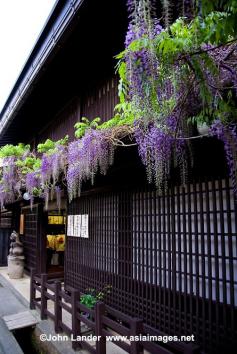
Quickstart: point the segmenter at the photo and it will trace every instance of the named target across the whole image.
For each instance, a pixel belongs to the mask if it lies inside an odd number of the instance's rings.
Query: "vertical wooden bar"
[[[145,311],[146,313],[146,318],[145,316],[146,323],[149,323],[149,315],[151,312],[151,307],[149,305],[149,298],[148,296],[150,279],[149,278],[149,259],[151,258],[151,254],[149,250],[149,236],[151,239],[152,235],[149,231],[149,215],[148,196],[148,192],[146,189],[144,192],[144,208],[143,212],[144,222],[144,240],[145,254],[146,274],[145,292],[146,308],[150,307],[150,311]]]
[[[219,263],[219,249],[218,240],[219,242],[218,235],[218,227],[217,210],[216,189],[214,180],[212,180],[211,187],[212,191],[213,205],[213,220],[214,242],[214,253],[215,275],[215,306],[216,326],[215,331],[216,329],[215,337],[215,341],[217,345],[217,349],[219,345],[220,321],[220,288],[220,284]]]
[[[163,259],[163,267],[161,268],[163,271],[163,285],[162,283],[163,291],[163,329],[164,331],[168,331],[167,323],[166,308],[166,302],[167,282],[166,278],[167,268],[167,258],[166,241],[167,230],[166,223],[167,225],[166,214],[166,198],[163,191],[162,198],[162,221],[163,225],[162,230],[163,238],[162,236],[163,242],[163,246],[162,250],[163,254],[162,261]]]
[[[204,325],[202,327],[202,334],[204,341],[204,345],[205,347],[206,337],[206,313],[205,309],[206,293],[206,263],[205,242],[204,221],[204,210],[203,189],[203,184],[200,180],[199,185],[199,192],[200,212],[200,221],[201,251],[201,273],[200,277],[201,279],[202,299],[202,303],[201,314]],[[192,334],[192,329],[191,332]]]
[[[178,252],[177,256],[178,260],[178,311],[177,316],[178,314],[177,324],[178,330],[177,334],[181,334],[182,330],[181,320],[182,316],[182,241],[183,229],[181,229],[182,224],[182,220],[184,220],[184,218],[182,214],[181,213],[181,205],[180,190],[180,186],[177,186],[177,228],[178,248]]]
[[[202,318],[200,318],[200,311],[199,307],[200,301],[199,302],[200,294],[200,277],[199,266],[201,269],[199,262],[200,262],[199,249],[199,231],[198,208],[197,201],[198,203],[197,196],[197,188],[196,181],[194,181],[193,184],[193,192],[194,212],[194,224],[195,248],[195,262],[196,282],[196,310],[198,318],[200,319],[203,326],[202,331],[204,330],[204,323],[202,322]],[[199,325],[199,321],[198,319],[196,330],[198,334],[200,332]]]
[[[149,214],[147,220],[148,223],[147,230],[149,237],[148,241],[148,245],[149,253],[147,250],[148,258],[150,259],[149,270],[149,304],[150,310],[149,312],[150,316],[149,323],[154,323],[153,318],[154,320],[154,307],[153,303],[154,295],[154,282],[153,278],[154,266],[154,230],[153,207],[153,203],[152,192],[149,190],[147,193],[147,198],[149,198],[148,202]]]
[[[105,304],[102,302],[97,302],[95,306],[95,335],[96,335],[98,339],[96,342],[96,354],[106,354],[106,337],[102,335],[103,323],[102,316],[104,316],[105,312]]]
[[[41,307],[40,311],[41,315],[41,320],[46,319],[47,319],[47,315],[46,315],[45,311],[47,308],[47,299],[45,295],[45,293],[47,290],[46,284],[47,280],[47,274],[41,274]]]
[[[227,178],[226,182],[226,186],[227,208],[227,231],[228,233],[227,238],[228,242],[229,260],[229,266],[230,294],[229,298],[230,302],[230,307],[231,311],[230,316],[230,320],[231,336],[233,339],[235,324],[234,326],[235,318],[235,312],[236,314],[235,308],[236,304],[235,303],[235,283],[236,285],[234,274],[234,267],[233,240],[233,234],[231,216],[231,197],[234,198],[233,193],[231,196],[230,194],[231,192],[229,184],[229,180]]]
[[[158,238],[157,236],[159,235],[157,231],[157,214],[156,203],[157,203],[155,191],[153,191],[151,196],[153,207],[153,224],[154,222],[153,231],[153,239],[154,255],[154,259],[153,263],[154,271],[153,269],[154,274],[153,278],[154,288],[154,319],[155,327],[159,326],[158,325],[158,315],[157,306],[158,298],[157,294],[158,280],[157,274],[158,270],[158,247],[157,249]]]
[[[35,268],[31,268],[30,279],[30,309],[35,309],[35,303],[34,305],[36,291],[34,285],[34,277],[36,273],[36,272]]]
[[[38,254],[36,258],[37,265],[37,269],[39,273],[44,273],[46,272],[46,268],[47,260],[46,262],[47,257],[46,238],[46,229],[48,221],[48,214],[44,211],[43,206],[43,204],[38,204],[35,213],[36,211],[37,223],[37,238],[36,243],[37,241],[37,246]]]
[[[190,333],[193,333],[193,320],[194,322],[193,315],[193,287],[194,283],[193,270],[193,244],[192,246],[193,241],[192,222],[192,208],[191,197],[190,184],[187,184],[187,210],[189,211],[187,216],[188,218],[188,232],[189,238],[188,243],[189,261],[189,265],[190,283],[189,281],[190,287],[190,304],[189,308],[190,318]],[[200,318],[196,317],[195,318],[196,324],[199,319]]]
[[[78,312],[77,305],[77,301],[79,301],[80,297],[80,293],[78,290],[74,289],[73,289],[71,293],[71,298],[72,314],[72,332],[73,338],[75,338],[80,335],[81,331],[81,327],[80,322],[77,318],[77,310]],[[79,346],[79,341],[73,341],[72,343],[72,347],[75,351]]]
[[[141,266],[142,268],[141,261],[141,204],[141,195],[139,191],[138,191],[136,195],[137,195],[137,202],[136,200],[137,206],[137,234],[138,240],[137,245],[138,255],[137,259],[138,269],[138,276],[137,280],[138,284],[138,293],[137,291],[138,299],[137,303],[138,305],[138,310],[137,312],[139,317],[141,313],[142,314],[141,308],[142,296],[141,289],[142,283],[142,279]]]
[[[167,242],[167,248],[168,262],[167,266],[168,274],[168,301],[168,333],[171,333],[171,302],[172,274],[172,255],[171,234],[172,230],[171,219],[171,204],[170,206],[171,191],[172,190],[168,189],[167,194]]]
[[[62,300],[62,298],[60,294],[61,290],[61,282],[60,280],[56,280],[55,283],[55,299],[54,306],[55,320],[54,325],[55,323],[55,331],[56,333],[60,333],[62,330],[61,326],[62,318],[62,308],[60,303]]]
[[[209,333],[211,332],[212,324],[212,318],[213,314],[212,307],[212,296],[213,298],[212,289],[212,245],[211,224],[210,203],[210,199],[209,186],[208,181],[205,181],[205,192],[206,212],[206,218],[207,238],[207,250],[208,270],[208,321]]]
[[[142,323],[144,322],[140,319],[136,318],[132,318],[130,324],[130,329],[131,333],[130,333],[132,337],[138,336],[143,333],[143,328]],[[130,353],[133,354],[138,354],[142,352],[142,349],[139,341],[132,340],[131,343]]]
[[[171,283],[172,299],[171,318],[170,329],[172,325],[172,330],[175,331],[176,329],[176,291],[177,287],[176,274],[177,271],[176,266],[176,258],[177,254],[176,247],[176,225],[175,204],[175,189],[173,185],[172,184],[171,191],[171,208],[170,212],[171,212],[170,216],[171,220],[171,240],[170,244],[171,248],[171,252],[172,256],[171,261],[172,262],[170,271],[172,276],[172,285]]]
[[[227,281],[226,283],[227,278],[226,273],[227,275],[226,268],[226,262],[225,241],[225,224],[224,215],[223,192],[222,182],[219,178],[218,183],[218,188],[219,198],[220,208],[219,206],[220,212],[219,220],[220,226],[220,242],[221,252],[220,256],[221,272],[222,275],[220,280],[222,284],[223,304],[223,308],[222,306],[223,312],[223,332],[224,336],[226,335],[227,325]],[[224,196],[226,196],[225,192]]]
[[[187,333],[187,233],[186,220],[187,216],[186,205],[186,200],[185,195],[186,197],[186,192],[184,187],[182,187],[182,204],[183,224],[183,253],[184,261],[183,272],[183,276],[184,286],[182,286],[184,294],[184,306],[183,310],[184,314],[184,326],[182,329],[184,334],[186,335]],[[191,210],[188,212],[191,213]]]
[[[158,253],[157,257],[159,258],[158,268],[159,272],[159,281],[158,279],[159,287],[159,297],[158,295],[159,303],[159,311],[158,309],[159,317],[159,325],[161,329],[162,327],[162,320],[164,312],[164,310],[162,313],[162,254],[163,256],[162,249],[162,218],[161,213],[162,215],[161,198],[156,191],[156,195],[158,206],[158,212],[157,210],[158,222],[157,236],[158,240]]]

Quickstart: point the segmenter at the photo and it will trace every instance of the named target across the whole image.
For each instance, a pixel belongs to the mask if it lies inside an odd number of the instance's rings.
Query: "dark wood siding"
[[[11,212],[8,212],[4,213],[0,213],[0,266],[7,266],[7,257],[9,252],[10,240],[10,235],[13,230],[12,227],[12,214]]]
[[[85,117],[91,120],[96,117],[100,117],[102,122],[106,121],[114,116],[114,108],[118,101],[118,77],[112,77],[94,85],[93,88],[87,89],[82,93],[81,97],[74,97],[57,115],[38,135],[36,138],[37,143],[44,141],[48,138],[55,140],[61,139],[68,133],[70,140],[74,140],[74,133],[75,129],[74,126],[76,122],[80,121],[81,117]]]
[[[52,122],[51,122],[45,127],[43,131],[40,132],[37,138],[37,142],[42,142],[49,138],[53,140],[58,140],[62,138],[68,134],[71,140],[75,139],[74,138],[74,126],[76,122],[80,120],[80,98],[76,97],[70,101],[57,115]]]
[[[233,191],[228,180],[196,181],[183,187],[172,186],[168,194],[159,197],[156,191],[142,188],[127,191],[102,193],[94,193],[80,198],[69,205],[68,214],[89,214],[89,238],[67,237],[65,283],[85,292],[87,288],[100,288],[107,284],[112,284],[112,293],[107,297],[107,302],[117,309],[132,316],[141,318],[148,324],[171,335],[188,335],[193,334],[205,352],[222,352],[233,344],[236,333],[237,300],[236,295],[237,280],[236,275],[237,265],[236,248],[237,226],[237,207],[233,197]]]
[[[83,116],[91,120],[96,117],[100,117],[102,122],[106,121],[113,117],[114,113],[114,108],[118,101],[118,77],[112,77],[99,84],[95,85],[93,88],[86,91],[83,96],[82,103],[82,116]]]
[[[24,233],[21,239],[23,243],[24,248],[25,262],[25,270],[30,273],[30,269],[33,268],[38,272],[44,272],[46,267],[46,262],[44,258],[45,256],[45,251],[42,249],[46,247],[46,239],[45,235],[43,231],[44,223],[44,219],[43,206],[40,204],[35,204],[32,209],[29,207],[23,207],[21,210],[22,214],[24,214]]]

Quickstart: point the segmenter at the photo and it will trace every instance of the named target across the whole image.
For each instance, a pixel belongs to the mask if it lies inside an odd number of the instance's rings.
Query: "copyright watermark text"
[[[106,336],[106,341],[133,341],[137,342],[148,341],[161,342],[165,343],[172,342],[194,342],[195,340],[194,335],[184,336],[172,336],[166,335],[160,336],[144,335],[128,336],[112,335],[110,336]],[[75,336],[72,334],[70,336],[59,334],[41,334],[39,339],[43,342],[48,342],[46,341],[53,342],[67,342],[65,341],[80,342],[84,341],[91,342],[96,342],[101,340],[102,336],[96,336],[92,334],[88,335],[81,335]]]

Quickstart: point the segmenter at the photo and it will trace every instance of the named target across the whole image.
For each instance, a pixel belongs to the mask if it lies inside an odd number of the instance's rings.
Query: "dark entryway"
[[[46,239],[46,269],[47,273],[59,273],[64,271],[64,262],[65,240],[65,225],[66,219],[65,214],[65,210],[61,211],[57,210],[52,210],[47,213]]]
[[[4,212],[0,214],[0,266],[7,266],[7,258],[9,250],[10,242],[10,235],[12,231],[12,213],[10,212]]]

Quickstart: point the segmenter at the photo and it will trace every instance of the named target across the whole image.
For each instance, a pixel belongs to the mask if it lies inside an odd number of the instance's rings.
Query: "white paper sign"
[[[86,215],[81,215],[81,222],[80,237],[85,238],[89,238],[88,229],[88,214],[84,214]]]
[[[70,236],[74,236],[74,230],[73,219],[73,215],[68,215],[67,221],[68,219],[67,226],[67,235]]]
[[[80,215],[68,215],[67,234],[67,236],[72,236],[76,237],[89,238],[89,234],[88,229],[89,229],[88,224],[89,219],[88,214],[82,214]]]

